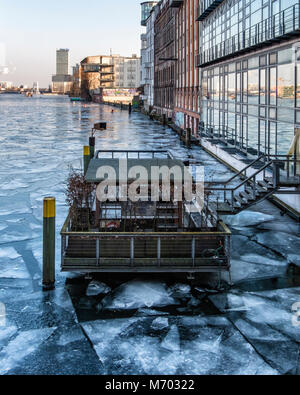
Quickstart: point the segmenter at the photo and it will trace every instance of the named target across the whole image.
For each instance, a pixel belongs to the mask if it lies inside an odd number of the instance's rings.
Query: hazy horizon
[[[70,66],[74,65],[89,55],[109,54],[111,49],[113,53],[125,56],[136,54],[140,57],[140,35],[142,31],[140,24],[140,1],[134,0],[127,1],[121,0],[112,0],[108,2],[101,0],[90,0],[85,7],[84,2],[77,0],[52,0],[50,4],[45,3],[38,0],[16,0],[12,3],[0,0],[1,21],[0,36],[0,41],[6,45],[6,64],[10,70],[10,74],[0,75],[0,80],[12,81],[16,85],[24,84],[32,86],[33,82],[38,81],[40,86],[44,88],[50,84],[52,75],[56,72],[56,49],[67,47],[70,51]]]

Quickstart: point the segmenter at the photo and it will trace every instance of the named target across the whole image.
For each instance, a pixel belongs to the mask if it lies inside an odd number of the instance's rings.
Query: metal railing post
[[[96,240],[96,252],[97,266],[101,265],[100,264],[100,241],[98,237]]]
[[[134,264],[134,237],[131,237],[130,242],[130,258],[131,266],[135,265]]]
[[[195,265],[195,237],[193,237],[192,240],[192,262],[194,268]]]
[[[162,238],[158,237],[157,242],[157,254],[158,266],[162,265],[161,264],[161,239]]]
[[[275,188],[279,186],[280,178],[280,173],[279,162],[275,160],[274,162],[273,160],[273,184],[274,188]]]

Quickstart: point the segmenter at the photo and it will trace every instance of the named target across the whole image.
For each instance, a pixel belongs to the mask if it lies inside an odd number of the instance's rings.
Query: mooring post
[[[90,160],[90,147],[88,146],[84,146],[83,152],[84,168],[84,175],[86,175]]]
[[[43,290],[51,290],[55,288],[55,197],[45,197],[43,203]]]
[[[186,133],[186,145],[189,149],[191,145],[191,129],[189,128],[187,128]]]
[[[167,125],[167,119],[166,114],[163,114],[163,125]]]
[[[89,137],[89,141],[90,153],[90,159],[93,159],[95,154],[95,137]]]

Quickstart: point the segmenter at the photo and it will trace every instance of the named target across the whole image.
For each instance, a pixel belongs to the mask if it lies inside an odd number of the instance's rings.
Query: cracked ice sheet
[[[297,370],[297,363],[299,351],[299,343],[300,339],[299,328],[292,325],[292,305],[300,300],[300,288],[278,290],[247,293],[237,292],[211,296],[210,299],[221,311],[230,313],[231,318],[237,327],[246,338],[250,340],[257,350],[282,374],[290,373],[295,374]]]
[[[234,227],[243,227],[254,226],[258,225],[262,223],[271,221],[275,219],[275,217],[271,215],[262,213],[260,212],[255,212],[248,210],[247,210],[233,216],[222,216],[223,221],[228,225]]]
[[[19,193],[16,193],[13,198],[7,199],[7,196],[0,196],[0,216],[6,216],[11,215],[16,216],[16,214],[29,214],[32,212],[28,193],[23,194]]]
[[[148,317],[141,320],[137,318],[93,321],[81,324],[94,346],[96,352],[104,367],[105,374],[159,374],[163,375],[176,374],[275,374],[279,373],[266,363],[232,326],[225,317],[182,317],[168,317],[169,326],[166,319],[162,328],[157,327],[157,317]]]
[[[56,329],[55,326],[51,328],[47,328],[35,330],[30,330],[19,334],[4,347],[0,353],[0,374],[7,374],[10,370],[14,368],[26,357],[32,353],[46,340],[51,336]]]
[[[300,237],[286,233],[282,232],[278,232],[268,231],[270,232],[258,233],[255,237],[258,243],[265,245],[271,248],[279,253],[285,257],[288,257],[289,254],[295,254],[299,253],[300,249]]]
[[[40,233],[36,231],[37,229],[34,223],[29,222],[28,220],[23,218],[21,219],[15,216],[13,217],[15,218],[14,222],[7,221],[8,226],[5,230],[0,232],[0,245],[3,244],[21,241],[29,240],[40,237]]]
[[[233,284],[244,280],[255,279],[267,278],[284,275],[286,273],[288,262],[284,260],[278,259],[273,259],[265,257],[261,255],[255,254],[247,254],[242,256],[238,259],[231,259],[231,273]],[[228,281],[228,275],[223,273],[222,272],[222,277],[224,281]]]
[[[6,278],[25,279],[29,279],[30,277],[23,260],[21,257],[13,247],[0,247],[0,278]]]

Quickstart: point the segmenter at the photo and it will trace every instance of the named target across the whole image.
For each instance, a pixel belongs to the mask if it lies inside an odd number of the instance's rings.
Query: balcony
[[[92,64],[84,64],[83,67],[83,71],[86,73],[99,73],[99,72],[103,73],[107,72],[108,73],[113,73],[114,67],[113,65],[99,64],[94,64],[90,63]],[[107,68],[109,68],[109,71],[107,71]],[[105,70],[106,68],[106,71]]]
[[[300,9],[298,4],[281,12],[273,17],[269,18],[246,30],[239,34],[234,36],[227,40],[195,56],[197,67],[203,67],[221,60],[229,59],[233,57],[257,48],[276,42],[280,42],[293,36],[300,36]]]
[[[198,16],[197,21],[201,21],[205,19],[208,15],[218,7],[224,0],[202,0],[200,5],[198,8]]]
[[[175,8],[181,7],[182,4],[183,6],[184,0],[170,0],[170,7]]]

